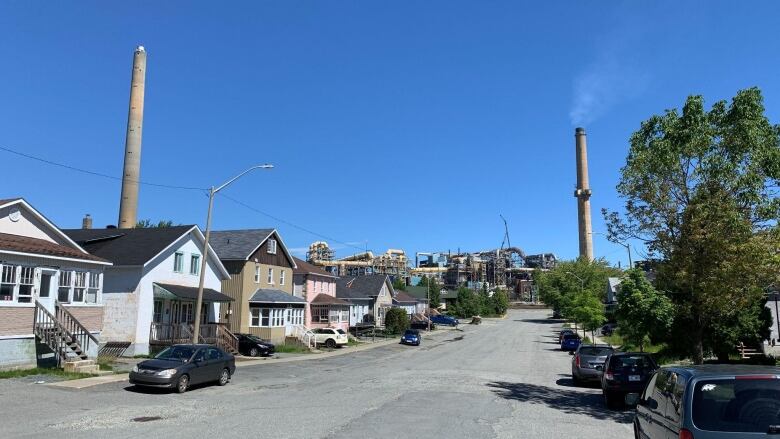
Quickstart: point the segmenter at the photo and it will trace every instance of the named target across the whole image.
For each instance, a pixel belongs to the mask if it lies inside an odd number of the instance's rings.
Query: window
[[[89,284],[87,292],[86,303],[97,303],[98,299],[98,294],[100,287],[100,273],[89,273]]]
[[[340,307],[337,307],[333,306],[335,307],[330,307],[329,312],[329,321],[332,323],[338,323],[340,320]]]
[[[260,265],[256,265],[255,268],[254,282],[256,283],[260,283],[261,272],[261,268]]]
[[[725,435],[721,437],[768,437],[772,434],[766,434],[772,426],[780,424],[780,402],[777,397],[780,392],[780,380],[768,377],[743,375],[735,378],[709,379],[698,381],[695,385],[692,396],[692,422],[698,428],[706,431],[741,433],[758,433],[754,435]]]
[[[267,253],[272,254],[276,254],[277,247],[277,243],[275,239],[268,239]]]
[[[2,270],[0,276],[0,301],[9,301],[13,300],[13,295],[16,282],[15,279],[15,266],[7,265],[3,265]]]
[[[311,305],[312,322],[317,323],[328,323],[328,305]]]
[[[260,325],[260,311],[262,311],[258,308],[251,308],[250,311],[250,315],[251,321],[250,326],[257,327],[261,326]]]
[[[183,272],[183,253],[179,252],[176,252],[174,256],[174,272],[180,273]]]
[[[190,274],[194,275],[198,275],[199,274],[200,266],[200,255],[196,254],[191,254]]]
[[[160,300],[155,300],[153,303],[153,322],[157,323],[161,323],[162,321],[162,314],[163,302]]]
[[[271,326],[276,327],[278,327],[283,326],[284,322],[284,314],[285,310],[283,309],[272,309],[272,321]]]
[[[261,326],[267,327],[270,326],[270,309],[261,309]]]
[[[273,268],[268,268],[267,281],[268,284],[274,284],[273,275]]]
[[[667,385],[669,398],[667,404],[666,411],[666,415],[668,419],[679,424],[682,413],[683,396],[686,384],[685,378],[677,373],[672,373],[669,381]]]
[[[285,285],[285,274],[286,272],[282,269],[280,272],[279,285],[281,286]]]
[[[208,351],[208,359],[213,360],[218,360],[223,358],[223,355],[221,351],[215,348],[209,348]]]
[[[58,287],[58,301],[64,303],[70,303],[70,293],[72,277],[72,272],[68,271],[61,271],[59,276]]]
[[[193,303],[182,303],[180,309],[180,323],[193,323],[194,317],[193,311],[194,307]]]
[[[86,280],[87,272],[75,272],[74,281],[73,297],[72,300],[74,302],[83,302],[86,285]]]

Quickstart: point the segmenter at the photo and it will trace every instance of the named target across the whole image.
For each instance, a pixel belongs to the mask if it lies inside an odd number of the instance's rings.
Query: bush
[[[403,332],[410,327],[410,320],[405,310],[401,308],[390,308],[385,315],[385,325],[387,333],[398,334]]]

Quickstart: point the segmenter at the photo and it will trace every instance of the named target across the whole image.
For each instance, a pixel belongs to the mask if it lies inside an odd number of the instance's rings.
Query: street
[[[630,411],[610,411],[605,409],[599,388],[574,388],[569,377],[571,357],[557,349],[553,332],[560,325],[547,319],[549,310],[510,310],[506,319],[487,320],[480,326],[462,325],[461,330],[443,330],[424,340],[421,347],[391,345],[329,358],[239,368],[231,383],[224,387],[210,386],[195,388],[182,395],[132,387],[126,381],[78,390],[59,389],[22,380],[4,380],[0,385],[2,437],[109,437],[113,438],[148,437],[182,438],[201,437],[345,438],[626,438],[633,437]]]

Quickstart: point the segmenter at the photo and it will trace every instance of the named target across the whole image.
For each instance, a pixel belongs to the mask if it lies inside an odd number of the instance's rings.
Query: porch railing
[[[77,342],[84,352],[91,352],[90,347],[92,346],[99,347],[99,340],[61,304],[56,300],[56,317],[57,319],[70,335]]]
[[[151,323],[150,334],[149,340],[150,344],[160,344],[165,345],[176,344],[191,343],[193,336],[189,324]]]
[[[217,325],[217,329],[216,333],[217,337],[217,346],[218,346],[232,353],[238,353],[239,342],[237,337],[227,327],[223,325]]]

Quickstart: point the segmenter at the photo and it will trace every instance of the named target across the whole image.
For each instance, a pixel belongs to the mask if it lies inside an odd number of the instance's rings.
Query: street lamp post
[[[633,268],[633,265],[630,245],[627,243],[621,242],[616,240],[610,239],[609,235],[606,234],[601,232],[590,232],[592,235],[595,234],[601,235],[606,237],[608,241],[622,246],[627,250],[629,262],[629,268]]]
[[[202,252],[202,257],[201,268],[199,276],[199,284],[196,302],[194,327],[192,344],[197,344],[200,336],[200,326],[202,302],[205,278],[205,274],[207,267],[211,222],[214,195],[232,183],[239,178],[253,170],[260,169],[271,169],[274,165],[266,164],[253,166],[249,168],[217,187],[210,187],[209,192],[209,202],[207,216],[205,237]]]

